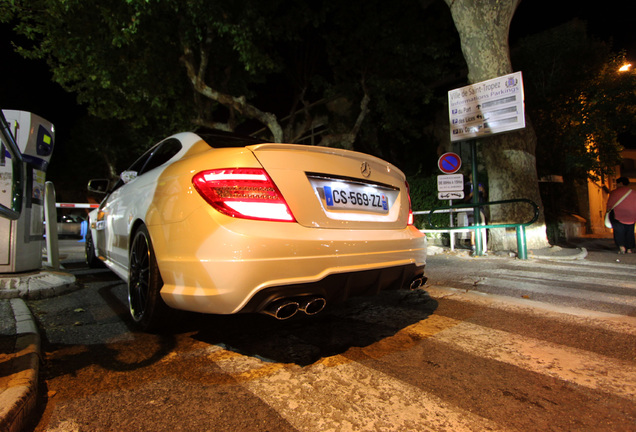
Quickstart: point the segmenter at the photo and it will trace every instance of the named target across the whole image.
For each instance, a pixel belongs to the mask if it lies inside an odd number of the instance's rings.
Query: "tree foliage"
[[[45,58],[54,74],[52,78],[66,89],[77,94],[79,102],[87,105],[91,113],[98,117],[124,119],[141,126],[151,123],[169,130],[192,121],[204,121],[224,103],[228,94],[236,94],[248,98],[248,85],[262,80],[262,73],[275,69],[275,60],[265,53],[275,36],[262,23],[275,12],[275,7],[263,12],[257,1],[240,4],[232,2],[220,2],[163,0],[148,2],[144,0],[106,0],[95,4],[79,0],[26,0],[15,2],[13,9],[17,32],[29,38],[32,45],[19,47],[20,52],[29,57]],[[217,100],[205,98],[200,89],[203,84],[211,84],[217,93]],[[191,78],[185,73],[191,67],[203,74],[196,77],[199,91],[193,94]],[[266,15],[247,24],[250,16],[262,14]],[[205,16],[207,20],[204,25],[200,23]]]
[[[91,113],[102,118],[124,119],[138,126],[152,125],[156,130],[169,131],[195,124],[230,130],[257,124],[264,126],[273,140],[295,142],[326,124],[322,144],[353,148],[359,144],[361,132],[365,138],[364,150],[383,151],[378,144],[378,134],[403,132],[408,127],[418,136],[411,122],[432,99],[435,85],[461,57],[448,46],[457,42],[451,27],[440,22],[435,6],[425,9],[415,2],[400,4],[372,0],[361,2],[284,0],[227,2],[163,0],[105,0],[96,4],[79,0],[13,0],[3,7],[1,18],[14,24],[16,31],[31,41],[18,47],[24,55],[47,60],[57,82],[78,95],[79,102],[87,105]]]
[[[518,67],[523,70],[527,85],[526,98],[528,111],[534,120],[538,137],[537,160],[540,175],[558,174],[574,180],[598,179],[613,173],[614,169],[620,162],[622,148],[618,141],[618,135],[636,127],[636,76],[632,73],[620,73],[619,68],[625,61],[624,54],[612,55],[607,44],[589,37],[585,23],[575,20],[550,31],[523,39],[513,54],[513,60]]]
[[[357,136],[356,149],[379,155],[412,171],[422,168],[426,171],[436,165],[438,143],[425,132],[438,112],[444,108],[448,83],[456,79],[456,70],[465,70],[464,61],[459,50],[459,41],[451,23],[450,15],[441,2],[401,2],[394,4],[378,0],[364,1],[364,7],[350,7],[343,3],[331,9],[327,17],[328,31],[325,35],[326,51],[333,79],[326,87],[327,98],[350,102],[354,109],[343,110],[329,109],[329,126],[334,134]],[[365,96],[368,100],[368,110],[361,130],[357,134],[349,125],[359,121]],[[358,110],[357,100],[362,102]]]

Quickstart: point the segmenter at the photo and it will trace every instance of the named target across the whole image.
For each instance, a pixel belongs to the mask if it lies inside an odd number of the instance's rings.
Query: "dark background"
[[[51,164],[53,168],[59,158],[70,158],[74,156],[64,151],[64,146],[75,120],[85,113],[84,109],[76,104],[74,95],[67,93],[58,85],[51,82],[51,75],[44,61],[26,60],[13,51],[11,41],[16,39],[9,25],[0,23],[0,104],[0,108],[30,111],[52,122],[56,128],[56,145]],[[537,33],[566,22],[574,18],[580,18],[588,23],[588,31],[599,39],[611,42],[614,52],[625,50],[632,63],[636,63],[636,37],[634,37],[634,14],[627,9],[631,2],[614,0],[597,3],[542,0],[523,0],[520,5],[512,21],[510,36],[511,47],[523,36]],[[50,173],[56,174],[55,169],[50,170]],[[50,178],[54,183],[56,178]]]

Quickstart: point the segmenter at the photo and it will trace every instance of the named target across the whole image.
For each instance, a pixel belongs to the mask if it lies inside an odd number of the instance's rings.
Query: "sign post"
[[[472,140],[471,150],[472,176],[472,187],[473,193],[472,200],[475,205],[479,204],[479,185],[477,161],[476,140]],[[475,230],[474,232],[475,246],[475,253],[479,256],[483,255],[485,240],[482,244],[482,234],[484,240],[486,237],[486,229],[480,229],[479,231]],[[473,220],[475,225],[481,225],[481,208],[477,206],[473,208]]]
[[[438,199],[443,200],[449,200],[449,204],[452,208],[453,199],[464,199],[464,185],[463,174],[455,174],[461,167],[461,159],[457,154],[449,152],[442,155],[438,161],[438,166],[445,175],[438,176]],[[454,227],[454,215],[451,207],[449,215],[449,226]],[[454,251],[454,234],[451,230],[449,233],[450,239],[450,248]]]
[[[525,119],[523,81],[521,72],[517,72],[449,91],[448,93],[451,142],[471,140],[472,175],[474,214],[474,221],[476,225],[481,225],[481,209],[479,205],[479,183],[476,159],[476,138],[525,128]],[[475,252],[478,256],[483,254],[482,243],[482,230],[475,232]]]

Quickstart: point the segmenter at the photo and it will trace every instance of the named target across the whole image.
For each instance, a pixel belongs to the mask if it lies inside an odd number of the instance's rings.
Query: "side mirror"
[[[93,180],[89,180],[87,188],[90,192],[98,193],[102,194],[106,194],[109,189],[110,182],[106,179],[91,179]]]
[[[120,176],[120,177],[124,184],[126,184],[136,178],[138,173],[135,171],[123,171]]]

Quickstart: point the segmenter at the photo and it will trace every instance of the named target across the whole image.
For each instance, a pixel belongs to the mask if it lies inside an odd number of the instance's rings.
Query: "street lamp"
[[[619,68],[619,72],[625,72],[630,70],[632,66],[632,64],[630,63],[626,63]]]

